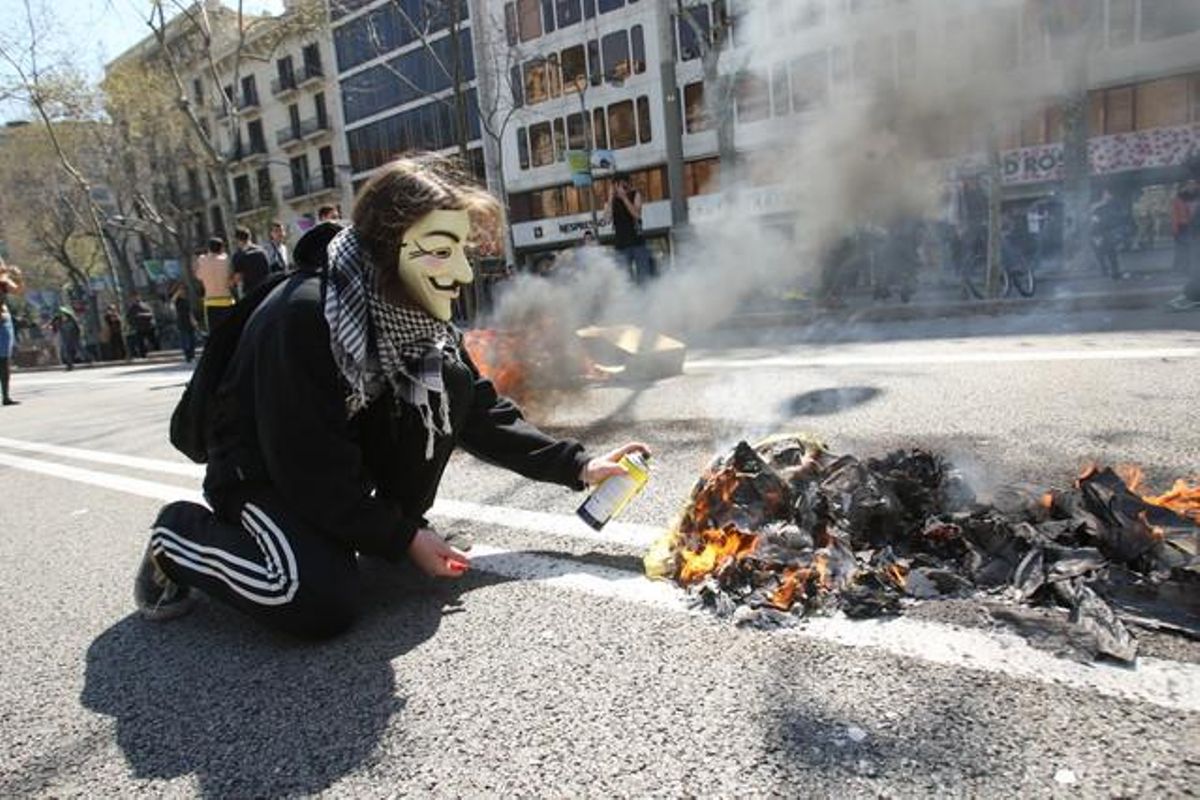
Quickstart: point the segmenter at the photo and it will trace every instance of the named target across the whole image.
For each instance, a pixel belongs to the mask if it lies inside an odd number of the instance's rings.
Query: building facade
[[[1062,42],[1042,0],[984,0],[977,5],[915,0],[722,0],[692,4],[700,28],[729,24],[730,57],[722,59],[723,69],[736,69],[736,95],[729,109],[706,109],[702,49],[692,26],[672,21],[665,37],[674,47],[683,131],[684,184],[690,221],[701,225],[728,212],[728,199],[715,191],[714,177],[720,170],[713,114],[732,113],[741,180],[738,206],[785,218],[796,202],[779,168],[778,149],[864,85],[902,87],[907,80],[955,80],[955,75],[938,75],[938,61],[955,49],[972,69],[988,69],[1015,83],[1036,84],[1047,99],[1041,107],[1024,114],[1011,113],[1001,124],[1004,195],[1016,202],[1054,192],[1062,178],[1063,124],[1058,98],[1065,92]],[[671,225],[662,122],[666,109],[657,65],[662,19],[650,0],[481,0],[503,27],[510,61],[490,82],[510,94],[517,108],[499,143],[497,160],[509,197],[516,250],[526,258],[573,243],[593,221],[590,209],[608,206],[608,171],[629,172],[646,200],[644,230],[658,242]],[[1146,237],[1162,243],[1166,206],[1190,159],[1200,153],[1200,4],[1190,0],[1094,0],[1095,34],[1087,65],[1089,146],[1094,184],[1114,186],[1145,216]],[[746,51],[749,38],[738,30],[751,8],[779,21],[768,34],[790,42],[787,57],[768,63]],[[603,154],[604,164],[593,157],[595,184],[590,192],[573,181],[571,155],[580,151]],[[967,134],[943,155],[949,160],[971,162],[978,137]],[[988,47],[970,51],[973,36],[986,39]]]
[[[339,87],[351,181],[357,187],[384,163],[403,153],[416,150],[465,154],[471,169],[482,178],[484,173],[474,50],[474,20],[466,0],[455,3],[442,0],[331,0],[332,51]]]
[[[350,167],[345,145],[338,87],[332,72],[333,57],[326,21],[315,17],[298,20],[299,10],[289,2],[279,17],[244,17],[241,22],[250,35],[238,46],[237,13],[214,0],[204,0],[214,43],[215,78],[205,53],[182,50],[177,55],[182,79],[201,124],[227,168],[234,220],[225,220],[215,181],[220,173],[209,168],[201,154],[185,163],[154,164],[153,178],[172,185],[170,195],[186,210],[191,241],[201,243],[209,236],[223,236],[234,227],[245,226],[262,242],[272,221],[281,221],[291,242],[316,222],[318,209],[325,205],[348,207],[351,199]],[[107,65],[110,75],[125,63],[158,59],[158,43],[152,35]],[[168,23],[168,41],[188,39],[187,23],[181,16]]]

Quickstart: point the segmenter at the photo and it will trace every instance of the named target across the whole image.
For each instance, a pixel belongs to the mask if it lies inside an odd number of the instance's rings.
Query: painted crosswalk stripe
[[[1176,710],[1200,712],[1200,665],[1143,657],[1134,669],[1106,664],[1078,664],[1033,648],[1017,636],[905,618],[890,620],[850,621],[840,617],[810,619],[805,625],[779,635],[805,637],[850,647],[865,647],[905,658],[957,668],[996,673],[1014,678],[1050,683]],[[688,611],[681,592],[669,584],[649,581],[639,574],[574,559],[519,552],[478,544],[472,552],[472,568],[528,583],[658,608],[675,613]],[[0,452],[0,465],[162,501],[197,499],[197,493],[180,487]]]

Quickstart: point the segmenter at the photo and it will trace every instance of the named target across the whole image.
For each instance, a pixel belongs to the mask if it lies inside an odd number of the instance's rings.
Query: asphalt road
[[[678,508],[707,459],[738,439],[797,428],[816,431],[836,449],[870,456],[904,444],[936,448],[961,463],[982,490],[1012,480],[1066,484],[1085,460],[1141,463],[1155,482],[1196,471],[1200,455],[1194,405],[1200,386],[1200,316],[1125,313],[916,322],[883,326],[723,332],[695,340],[686,374],[650,385],[594,387],[535,410],[541,424],[599,450],[636,437],[656,450],[653,482],[619,525],[592,539],[570,516],[581,498],[457,456],[445,478],[436,521],[476,537],[474,568],[462,581],[439,583],[370,561],[362,569],[371,611],[349,635],[320,645],[298,643],[262,630],[210,601],[171,624],[148,624],[132,614],[131,581],[155,511],[167,499],[196,492],[196,471],[166,443],[166,421],[188,375],[182,364],[17,374],[12,385],[22,405],[0,411],[0,796],[547,796],[1193,796],[1200,788],[1200,657],[1196,643],[1147,635],[1136,669],[1080,663],[1043,641],[1033,648],[974,607],[926,605],[900,621],[857,623],[834,618],[789,631],[749,631],[689,610],[679,592],[639,576],[641,549]]]

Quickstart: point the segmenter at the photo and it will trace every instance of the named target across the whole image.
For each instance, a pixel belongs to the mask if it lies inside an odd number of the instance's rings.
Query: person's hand
[[[646,456],[650,455],[650,449],[643,443],[633,442],[622,446],[603,456],[591,459],[581,472],[580,478],[585,484],[594,485],[609,477],[624,474],[625,470],[619,463],[622,457],[633,452],[639,452]]]
[[[425,573],[434,577],[460,577],[469,567],[469,556],[461,551],[449,545],[434,531],[428,528],[419,528],[409,547],[409,555],[413,562]]]

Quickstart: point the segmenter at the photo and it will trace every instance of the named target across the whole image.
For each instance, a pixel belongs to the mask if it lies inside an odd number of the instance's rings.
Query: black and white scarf
[[[400,307],[387,302],[377,293],[374,263],[353,227],[339,232],[328,245],[329,266],[323,310],[330,329],[333,357],[351,390],[346,402],[348,418],[354,416],[391,386],[396,404],[407,404],[418,411],[427,431],[425,459],[432,459],[437,434],[452,434],[448,399],[443,378],[443,363],[446,357],[460,360],[461,335],[454,325],[436,319],[420,309]]]

